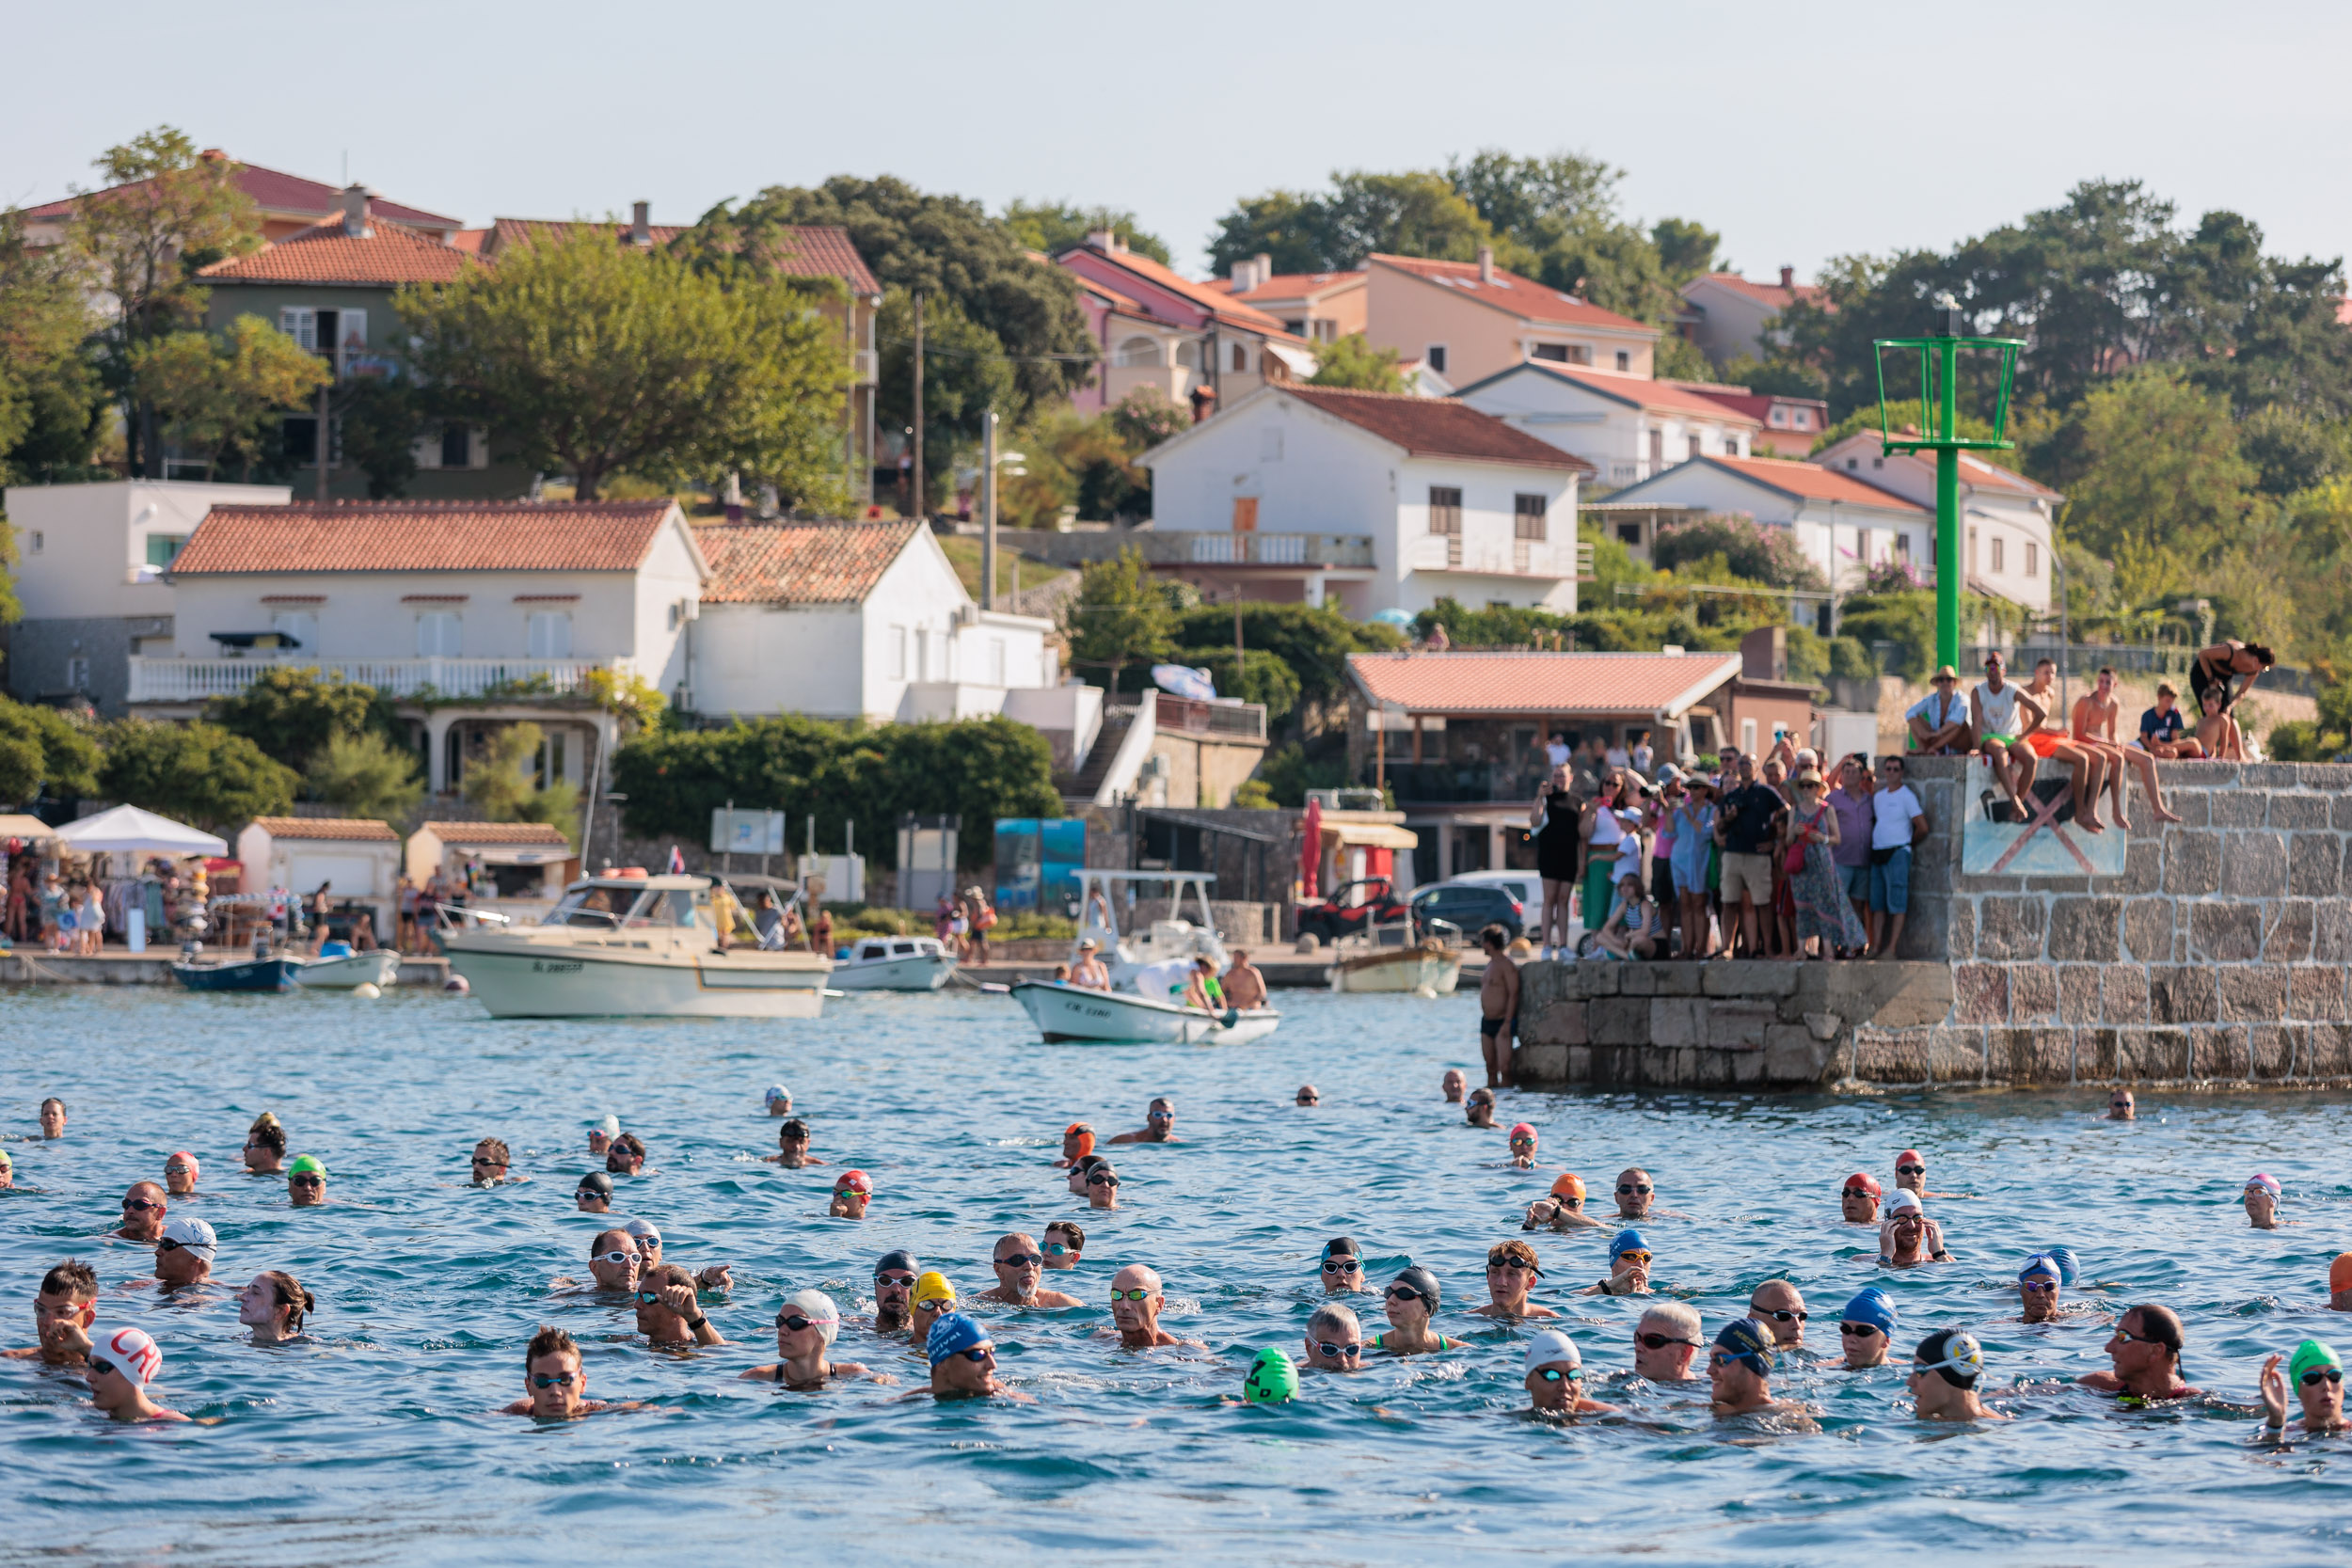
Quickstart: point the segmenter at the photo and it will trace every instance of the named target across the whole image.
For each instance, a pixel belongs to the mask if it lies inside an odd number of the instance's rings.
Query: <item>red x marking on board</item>
[[[2070,781],[2061,784],[2057,793],[2045,803],[2037,793],[2027,795],[2033,803],[2033,817],[2025,830],[1994,863],[1987,874],[1999,874],[2016,858],[2035,833],[2046,828],[2087,874],[2096,875],[2094,867],[2067,832],[2066,825],[2058,821],[2057,815],[2072,799],[2072,784]]]

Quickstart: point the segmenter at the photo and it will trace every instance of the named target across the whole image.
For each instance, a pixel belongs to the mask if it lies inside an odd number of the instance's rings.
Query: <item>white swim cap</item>
[[[159,1372],[162,1360],[160,1349],[148,1334],[135,1326],[115,1330],[103,1343],[102,1355],[132,1381],[142,1386],[151,1383]]]
[[[164,1226],[160,1240],[174,1243],[180,1248],[193,1252],[209,1264],[216,1258],[217,1240],[215,1231],[210,1224],[199,1219],[173,1218]]]
[[[600,1131],[609,1138],[619,1137],[621,1131],[621,1125],[617,1115],[608,1112],[600,1120],[592,1124],[592,1131]]]
[[[1531,1339],[1526,1352],[1525,1371],[1532,1372],[1543,1366],[1564,1362],[1572,1369],[1581,1369],[1581,1352],[1567,1334],[1555,1328],[1538,1331]]]
[[[641,1242],[650,1242],[660,1246],[661,1241],[660,1231],[649,1221],[641,1218],[628,1220],[624,1227],[629,1235]]]
[[[840,1321],[838,1308],[831,1297],[821,1291],[808,1288],[786,1299],[784,1306],[787,1310],[795,1309],[819,1330],[825,1345],[830,1346],[836,1340]]]

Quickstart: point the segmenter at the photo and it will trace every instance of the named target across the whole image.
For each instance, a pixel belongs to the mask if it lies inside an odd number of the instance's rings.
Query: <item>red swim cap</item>
[[[1856,1172],[1849,1177],[1844,1183],[1844,1190],[1862,1190],[1876,1197],[1883,1195],[1882,1184],[1866,1172]]]
[[[2352,1291],[2352,1251],[2337,1256],[2329,1267],[2328,1281],[2331,1293]]]
[[[1523,1135],[1531,1139],[1536,1138],[1536,1132],[1531,1124],[1524,1122],[1513,1124],[1509,1131],[1508,1137],[1515,1140]]]
[[[1898,1165],[1906,1163],[1916,1163],[1924,1164],[1924,1159],[1916,1149],[1907,1148],[1899,1153],[1897,1160]]]
[[[842,1172],[836,1180],[834,1191],[853,1190],[871,1196],[872,1190],[871,1179],[861,1169],[851,1168]]]

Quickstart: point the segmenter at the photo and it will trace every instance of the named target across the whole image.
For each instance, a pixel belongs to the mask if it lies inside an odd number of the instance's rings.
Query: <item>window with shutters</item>
[[[454,611],[424,611],[417,614],[417,655],[424,657],[459,656],[462,651],[461,616]]]
[[[572,618],[568,610],[532,611],[527,618],[527,642],[529,657],[553,659],[568,658],[571,655]]]
[[[1629,372],[1630,368],[1630,356],[1629,351],[1620,350],[1615,353],[1614,359],[1615,369],[1620,372]]]
[[[1653,428],[1648,431],[1648,459],[1653,472],[1662,467],[1664,434],[1662,428]]]
[[[1544,541],[1547,537],[1549,499],[1545,495],[1522,493],[1514,496],[1515,538],[1523,541]]]
[[[2000,536],[1996,535],[1990,540],[1990,570],[1994,573],[2002,573],[2005,568],[2005,542]]]
[[[2039,578],[2039,550],[2037,542],[2027,541],[2025,546],[2025,576],[2029,578]]]
[[[1462,492],[1459,487],[1433,486],[1428,490],[1429,533],[1459,536],[1462,530]]]
[[[1236,343],[1232,346],[1232,370],[1236,372],[1246,372],[1248,368],[1247,348],[1244,344]]]

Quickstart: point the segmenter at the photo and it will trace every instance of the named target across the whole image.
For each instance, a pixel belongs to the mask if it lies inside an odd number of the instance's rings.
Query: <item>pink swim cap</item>
[[[1508,1135],[1510,1139],[1515,1140],[1524,1136],[1532,1140],[1536,1137],[1536,1131],[1530,1123],[1521,1122],[1513,1125],[1510,1129]]]

